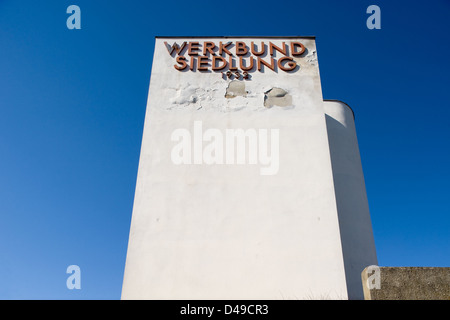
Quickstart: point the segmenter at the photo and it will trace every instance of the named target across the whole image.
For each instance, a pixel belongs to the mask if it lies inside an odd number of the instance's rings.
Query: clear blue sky
[[[450,0],[412,1],[228,1],[224,2],[138,1],[92,1],[80,0],[26,1],[0,0],[0,299],[119,299],[123,276],[155,35],[253,35],[316,35],[324,99],[339,99],[348,103],[354,110],[379,263],[383,266],[450,266],[450,99]],[[381,30],[369,30],[366,26],[366,7],[376,3],[381,9]],[[68,290],[66,269],[71,263],[81,267],[81,290]],[[81,8],[81,30],[68,30],[66,9],[73,3]]]

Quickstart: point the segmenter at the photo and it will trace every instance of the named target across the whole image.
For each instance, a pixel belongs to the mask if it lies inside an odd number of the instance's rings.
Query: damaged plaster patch
[[[317,66],[317,57],[316,50],[314,50],[310,53],[308,53],[308,55],[306,57],[307,62],[311,65],[316,66]]]
[[[265,92],[264,99],[264,106],[268,108],[270,108],[274,106],[279,106],[283,107],[292,106],[292,96],[288,94],[285,90],[280,88],[275,87]]]
[[[238,97],[236,96],[241,96],[246,97],[247,93],[247,91],[245,89],[245,82],[239,81],[233,80],[235,81],[231,81],[226,89],[225,98],[229,98],[227,99]]]
[[[288,91],[279,87],[266,86],[261,89],[258,84],[256,89],[250,84],[243,81],[234,80],[229,82],[218,80],[206,85],[202,84],[194,84],[187,81],[174,86],[169,86],[164,88],[164,95],[169,97],[170,104],[162,104],[165,110],[194,110],[200,112],[218,111],[221,112],[238,112],[243,110],[252,111],[260,111],[277,106],[282,107],[283,110],[294,108],[292,104],[292,93],[288,94]]]
[[[220,81],[216,81],[206,88],[186,82],[176,87],[168,87],[164,89],[164,90],[169,97],[170,105],[165,108],[168,110],[173,110],[189,108],[193,108],[199,110],[204,108],[209,109],[213,108],[217,108],[214,103],[214,102],[217,97],[221,83]]]
[[[175,94],[170,100],[171,104],[178,105],[186,105],[194,103],[198,100],[198,98],[196,94],[196,87],[188,83],[186,83],[181,87],[176,89],[172,88],[171,89],[171,90],[175,90]]]

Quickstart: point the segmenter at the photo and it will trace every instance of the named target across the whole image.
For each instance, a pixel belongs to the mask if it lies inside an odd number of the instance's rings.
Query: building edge
[[[334,182],[339,224],[345,271],[348,295],[348,299],[357,300],[365,299],[361,281],[361,273],[368,265],[377,265],[377,259],[370,214],[356,132],[354,111],[349,105],[339,100],[324,100],[324,108]]]

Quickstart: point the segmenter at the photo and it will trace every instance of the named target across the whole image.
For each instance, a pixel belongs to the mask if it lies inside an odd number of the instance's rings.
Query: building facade
[[[341,101],[323,101],[315,37],[188,37],[156,37],[155,46],[123,285],[122,299],[364,299],[360,273],[367,266],[377,264],[376,254],[354,121],[353,111]]]

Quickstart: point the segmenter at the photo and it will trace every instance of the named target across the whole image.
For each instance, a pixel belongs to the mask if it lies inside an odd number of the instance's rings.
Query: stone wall
[[[362,281],[365,300],[450,300],[450,268],[442,267],[380,267],[372,266],[364,269],[362,273]]]

